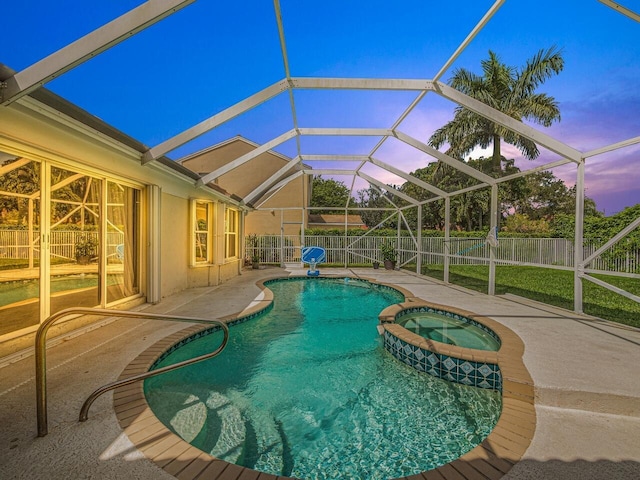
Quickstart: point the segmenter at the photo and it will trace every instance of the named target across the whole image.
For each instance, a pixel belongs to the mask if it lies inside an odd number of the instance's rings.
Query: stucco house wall
[[[142,165],[140,160],[141,152],[102,132],[98,131],[44,103],[28,97],[0,109],[0,150],[11,155],[38,161],[47,161],[64,168],[127,183],[140,189],[143,195],[141,217],[141,252],[140,295],[130,302],[137,303],[145,301],[154,280],[160,283],[155,288],[159,297],[155,301],[189,287],[214,285],[239,274],[241,259],[226,261],[218,255],[210,266],[197,269],[190,265],[190,244],[192,236],[189,213],[191,199],[198,199],[214,202],[218,211],[215,235],[216,242],[224,242],[224,205],[241,210],[239,203],[213,189],[195,187],[195,180],[175,169],[157,162]],[[0,357],[16,353],[32,344],[36,326],[0,336]],[[95,317],[84,317],[64,324],[51,330],[50,336],[63,333],[96,321]],[[158,267],[153,273],[150,269],[148,246],[158,234],[159,251],[151,252]],[[159,205],[154,209],[148,204],[146,192],[152,187],[161,191]],[[150,230],[152,224],[159,225],[155,232]],[[152,211],[157,211],[156,218],[150,218]],[[225,252],[221,246],[216,252]]]

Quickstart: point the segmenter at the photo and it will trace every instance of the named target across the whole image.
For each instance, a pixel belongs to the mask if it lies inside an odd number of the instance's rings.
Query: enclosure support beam
[[[405,215],[404,214],[404,209],[398,209],[404,224],[410,236],[413,241],[415,248],[416,246],[416,251],[418,246],[416,237],[415,237],[411,228],[409,225]]]
[[[417,205],[418,203],[416,200],[400,191],[381,182],[377,180],[362,172],[359,172],[356,174],[371,184],[383,189],[392,194],[412,204],[413,205]]]
[[[284,210],[281,210],[281,215],[280,222],[281,220],[280,231],[280,268],[284,268],[285,264],[284,247]]]
[[[556,167],[564,165],[572,161],[568,159],[563,159],[553,162],[549,163],[533,168],[513,174],[502,177],[496,179],[496,183],[503,183],[519,177],[526,176],[534,173],[552,169]]]
[[[401,217],[402,213],[398,208],[397,213],[397,227],[396,248],[396,260],[397,264],[400,264],[400,246],[401,224]]]
[[[433,81],[429,80],[413,79],[397,79],[353,78],[333,78],[311,77],[292,77],[291,82],[294,89],[333,89],[364,90],[384,90],[429,91],[434,89]]]
[[[335,175],[354,176],[358,173],[354,170],[330,169],[304,169],[302,172],[307,175]],[[337,206],[338,208],[343,207],[341,206]]]
[[[370,163],[371,163],[408,181],[440,197],[444,197],[448,196],[448,193],[440,189],[435,186],[425,182],[411,175],[406,173],[399,169],[393,166],[373,157],[369,159]]]
[[[584,153],[584,157],[587,158],[623,148],[640,143],[640,135],[632,138],[603,147],[593,150]]]
[[[468,175],[480,181],[490,185],[495,183],[495,179],[458,160],[453,158],[422,142],[410,136],[399,131],[395,131],[394,134],[397,139],[419,150]]]
[[[450,197],[446,196],[444,200],[445,200],[445,227],[444,250],[444,264],[443,281],[448,284],[449,282],[450,251]]]
[[[345,246],[344,255],[344,265],[345,269],[348,268],[348,249],[347,245],[348,241],[348,204],[346,208],[345,206],[344,229],[344,242]]]
[[[418,205],[417,208],[417,250],[416,273],[421,275],[422,269],[422,205]]]
[[[255,207],[257,208],[261,206],[265,203],[282,188],[289,183],[294,180],[303,175],[303,171],[298,171],[280,181],[275,185],[270,188],[265,194],[260,197],[259,202]]]
[[[39,61],[10,77],[6,82],[7,87],[4,92],[0,88],[0,96],[2,96],[2,105],[6,105],[28,94],[54,79],[141,31],[194,2],[196,0],[156,0],[146,2]]]
[[[440,69],[433,79],[435,81],[439,80],[442,76],[451,66],[460,55],[495,14],[505,2],[505,0],[497,0],[459,46],[456,50]]]
[[[390,136],[394,133],[389,129],[363,128],[299,128],[299,135],[320,136]]]
[[[369,160],[369,157],[365,155],[319,155],[315,154],[313,155],[300,155],[299,159],[303,162],[310,161],[347,161],[360,162]]]
[[[620,13],[637,22],[640,22],[640,15],[637,13],[625,7],[614,1],[610,0],[598,0],[602,3],[606,5]]]
[[[301,209],[301,249],[305,247],[306,245],[306,241],[305,234],[306,236],[305,227],[306,223],[305,220],[307,216],[307,211],[305,206],[304,205]],[[302,249],[301,252],[302,254]]]
[[[142,158],[142,163],[145,164],[158,158],[172,151],[215,128],[234,118],[279,95],[289,88],[286,78],[276,83],[216,114],[190,128],[167,140],[145,152]]]
[[[288,85],[291,86],[291,77],[288,57],[283,24],[281,9],[279,0],[274,0],[274,6],[276,17],[283,60],[286,78]],[[290,104],[294,129],[298,130],[298,125],[295,101],[294,97],[293,88],[288,88]],[[296,146],[298,157],[301,153],[300,137],[296,136]]]
[[[245,203],[249,204],[261,196],[264,192],[268,190],[284,175],[290,170],[299,164],[299,157],[296,157],[292,160],[291,160],[280,169],[271,176],[257,187],[244,198]]]
[[[421,91],[418,95],[394,123],[391,129],[395,130],[404,120],[415,108],[427,94],[428,90],[424,91]],[[369,157],[373,157],[382,146],[386,142],[389,137],[382,137],[379,141],[374,147],[369,154]]]
[[[585,164],[584,159],[577,165],[576,182],[576,211],[574,249],[574,311],[577,313],[583,313],[583,292],[582,277],[584,274],[584,265],[583,261],[584,253],[583,241],[584,229],[584,188]]]
[[[640,296],[636,296],[624,290],[589,275],[585,274],[582,278],[611,291],[627,298],[637,303],[640,303]]]
[[[617,243],[623,238],[635,229],[640,225],[640,217],[633,221],[622,230],[594,252],[589,256],[583,260],[584,267],[585,266],[592,262],[596,258],[609,248]]]
[[[232,161],[227,163],[197,180],[196,185],[199,186],[203,186],[221,176],[266,152],[279,145],[289,140],[297,135],[296,131],[292,129],[253,150],[246,154],[239,157]]]
[[[520,121],[513,118],[447,85],[440,82],[435,82],[436,87],[435,91],[442,96],[462,106],[487,119],[519,134],[576,163],[580,162],[582,158],[581,152]]]
[[[491,196],[490,219],[490,227],[491,231],[495,231],[498,227],[498,217],[499,213],[498,208],[498,184],[491,185]],[[495,276],[496,272],[495,253],[496,247],[490,245],[489,281],[488,290],[488,295],[495,295]]]

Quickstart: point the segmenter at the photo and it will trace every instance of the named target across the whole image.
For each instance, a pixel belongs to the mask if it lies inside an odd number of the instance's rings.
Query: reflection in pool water
[[[39,279],[30,279],[30,280],[6,282],[0,283],[0,306],[8,305],[14,303],[25,300],[39,298]],[[94,287],[98,285],[98,274],[78,274],[76,275],[68,275],[51,278],[51,293],[54,294],[66,291]]]

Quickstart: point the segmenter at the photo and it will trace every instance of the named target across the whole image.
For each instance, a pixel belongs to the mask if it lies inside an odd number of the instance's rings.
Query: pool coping
[[[534,385],[530,375],[523,362],[524,344],[514,332],[493,319],[451,306],[431,303],[415,296],[407,290],[390,283],[379,282],[372,278],[334,275],[339,278],[349,277],[369,281],[395,289],[405,295],[405,302],[386,308],[383,312],[397,307],[399,312],[402,305],[418,306],[423,304],[456,313],[481,322],[496,332],[500,337],[502,345],[498,352],[482,352],[495,354],[502,374],[502,412],[495,427],[483,442],[454,461],[431,470],[403,478],[410,480],[469,480],[500,479],[521,459],[532,440],[536,426],[536,416],[534,402]],[[166,472],[182,480],[201,478],[220,480],[283,480],[289,478],[273,475],[232,464],[214,457],[194,447],[172,432],[158,420],[151,410],[144,395],[142,382],[115,389],[113,396],[113,404],[117,419],[124,433],[136,448]],[[160,340],[137,356],[120,374],[119,379],[146,372],[166,350],[181,340],[207,328],[199,324],[181,330]],[[295,277],[278,275],[255,282],[262,293],[241,312],[218,318],[227,324],[269,308],[273,300],[273,293],[264,283],[278,279],[290,279]],[[434,347],[453,353],[461,348],[439,343]],[[426,342],[423,338],[404,329],[406,339],[418,341],[411,334]]]

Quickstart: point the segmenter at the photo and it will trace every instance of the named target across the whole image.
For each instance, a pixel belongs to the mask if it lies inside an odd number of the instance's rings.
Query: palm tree
[[[493,51],[489,51],[489,58],[481,62],[483,75],[479,76],[463,68],[456,70],[449,83],[454,88],[520,121],[526,119],[548,127],[556,120],[560,120],[560,113],[555,99],[543,93],[536,93],[537,87],[546,80],[563,69],[564,61],[560,52],[553,47],[547,50],[541,50],[527,62],[525,66],[519,70],[504,64]],[[528,160],[536,159],[540,152],[534,142],[459,105],[455,110],[454,118],[431,136],[429,143],[432,147],[438,148],[447,142],[450,147],[446,153],[460,160],[477,146],[484,148],[493,145],[492,163],[494,172],[501,171],[501,159],[500,144],[502,140],[517,147]]]

